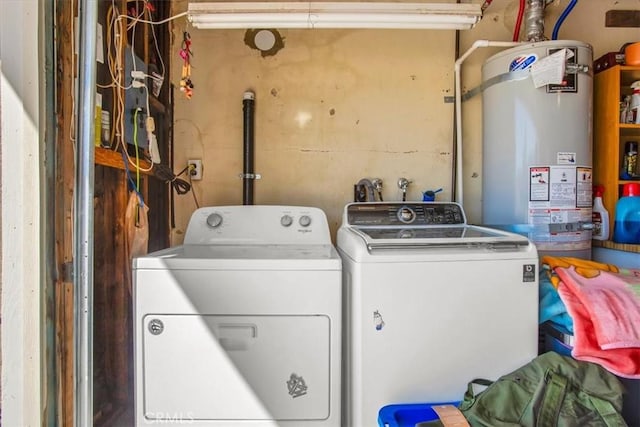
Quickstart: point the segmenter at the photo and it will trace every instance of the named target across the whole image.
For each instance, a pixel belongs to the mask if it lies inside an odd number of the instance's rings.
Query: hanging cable
[[[121,152],[123,159],[125,172],[126,172],[127,179],[132,189],[132,191],[135,191],[138,197],[139,201],[141,205],[144,205],[144,200],[142,195],[138,190],[136,187],[136,184],[131,176],[130,171],[127,165],[127,160],[125,152]]]
[[[178,18],[183,17],[188,15],[188,12],[183,12],[178,14],[160,21],[143,20],[138,17],[132,17],[128,15],[120,15],[119,18],[127,19],[130,20],[134,21],[134,25],[136,23],[143,23],[153,25],[160,25],[169,22]]]
[[[177,194],[181,195],[185,194],[190,191],[192,187],[189,183],[182,179],[177,177],[188,171],[188,167],[184,169],[176,175],[172,171],[169,167],[163,164],[158,164],[154,169],[154,175],[159,179],[166,183],[170,183],[175,190]]]
[[[571,1],[562,13],[558,19],[553,29],[552,36],[552,40],[557,40],[558,34],[560,27],[569,14],[573,9],[577,3],[577,0],[571,0]]]
[[[196,208],[200,208],[199,202],[198,201],[194,190],[191,191],[191,192],[194,199],[194,202],[196,206]],[[192,186],[192,180],[190,170],[188,174],[189,180],[189,182]]]
[[[138,128],[137,124],[138,116],[139,109],[137,108],[134,113],[134,123],[133,136],[135,151],[135,156],[136,164],[135,162],[136,172],[136,191],[139,191],[140,185],[140,171],[139,160],[138,147],[137,134]]]
[[[519,40],[519,36],[525,8],[525,0],[520,0],[520,3],[517,17],[514,29],[513,38],[512,42],[516,42]]]

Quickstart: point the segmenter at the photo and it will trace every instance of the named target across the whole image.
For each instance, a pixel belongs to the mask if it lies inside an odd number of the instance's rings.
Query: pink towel
[[[587,278],[577,273],[573,267],[569,268],[557,267],[555,271],[561,279],[558,292],[574,322],[574,333],[575,341],[572,354],[576,359],[598,363],[616,375],[629,378],[640,378],[640,277],[634,277],[634,271],[627,271],[623,274],[601,272],[597,277]]]

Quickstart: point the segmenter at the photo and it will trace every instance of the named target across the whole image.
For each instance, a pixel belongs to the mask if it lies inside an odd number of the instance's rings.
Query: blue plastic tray
[[[432,406],[439,405],[452,405],[457,407],[460,402],[443,402],[441,403],[407,404],[394,404],[385,406],[379,410],[378,423],[379,427],[414,427],[418,423],[437,420],[438,416],[432,408]]]

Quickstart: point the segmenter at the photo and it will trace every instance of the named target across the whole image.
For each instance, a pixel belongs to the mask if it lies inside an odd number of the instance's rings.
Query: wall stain
[[[479,176],[480,175],[476,172],[473,172],[471,176],[473,178],[478,178]]]
[[[332,107],[329,111],[329,113],[331,116],[335,115],[335,109],[333,108]]]
[[[250,29],[245,32],[244,41],[245,45],[251,48],[259,51],[262,57],[273,56],[280,50],[284,47],[284,39],[277,30],[273,29]],[[255,36],[261,31],[266,31],[270,32],[273,36],[274,40],[274,45],[270,49],[266,50],[262,50],[256,46],[255,41]]]
[[[278,92],[276,88],[272,88],[270,92],[273,97],[277,97],[278,96]]]

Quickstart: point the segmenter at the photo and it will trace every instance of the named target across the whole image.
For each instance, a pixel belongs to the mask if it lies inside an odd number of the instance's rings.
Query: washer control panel
[[[347,206],[347,221],[349,225],[364,226],[431,226],[454,225],[466,225],[466,219],[462,208],[459,204],[451,202],[401,202],[391,203],[354,203]]]

